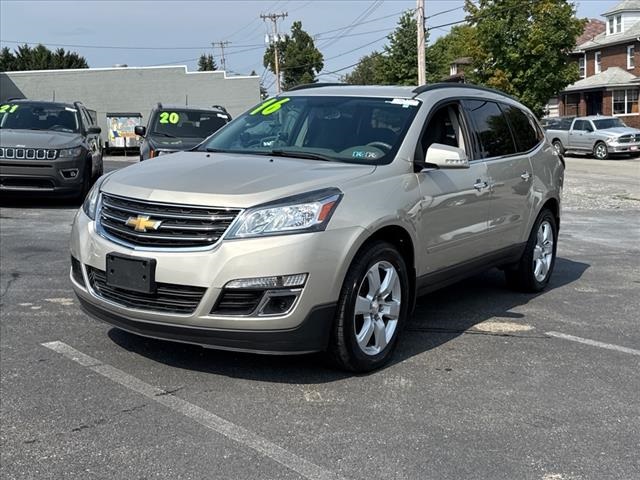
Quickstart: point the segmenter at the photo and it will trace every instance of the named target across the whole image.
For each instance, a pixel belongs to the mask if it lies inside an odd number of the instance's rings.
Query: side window
[[[521,109],[517,107],[503,104],[501,106],[510,124],[519,152],[525,152],[530,150],[537,146],[541,140],[537,131],[535,121]]]
[[[432,114],[421,138],[421,150],[422,158],[424,158],[427,150],[432,144],[437,143],[456,147],[466,151],[468,150],[465,145],[462,122],[458,104],[450,104],[445,106],[441,107]]]
[[[84,108],[81,108],[77,111],[79,111],[83,126],[84,130],[86,131],[92,125],[91,120],[88,115]]]
[[[465,107],[473,123],[480,145],[480,153],[482,158],[489,158],[510,155],[517,152],[510,129],[506,117],[504,116],[497,103],[491,101],[477,100],[465,100]]]
[[[581,120],[576,120],[574,124],[573,130],[582,131],[586,130],[585,123],[585,121]]]

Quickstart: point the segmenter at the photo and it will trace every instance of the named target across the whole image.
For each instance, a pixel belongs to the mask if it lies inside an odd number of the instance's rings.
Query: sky
[[[277,25],[281,32],[289,32],[293,21],[300,20],[304,29],[313,36],[325,59],[325,66],[320,76],[320,81],[335,81],[363,56],[384,46],[387,34],[394,29],[400,14],[405,10],[415,8],[415,0],[202,0],[146,0],[58,1],[0,0],[0,46],[14,48],[20,43],[36,44],[41,43],[53,49],[59,46],[83,55],[91,67],[110,67],[116,64],[126,64],[130,66],[185,65],[191,70],[196,70],[198,57],[203,53],[213,53],[220,68],[220,48],[211,46],[213,42],[227,41],[231,43],[224,49],[228,75],[247,75],[254,69],[272,93],[274,76],[263,67],[262,60],[265,47],[265,34],[272,28],[259,17],[261,13],[288,13],[287,17]],[[463,0],[426,0],[425,12],[430,43],[451,29],[446,24],[464,19]],[[619,0],[576,0],[578,17],[599,18],[604,11],[617,4]]]

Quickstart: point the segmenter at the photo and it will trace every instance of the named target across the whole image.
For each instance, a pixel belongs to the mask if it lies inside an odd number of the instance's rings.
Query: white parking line
[[[613,350],[633,355],[637,355],[640,356],[640,350],[602,342],[598,341],[575,336],[552,331],[548,331],[546,335],[571,341],[582,343],[588,345],[606,349]]]
[[[42,345],[111,380],[199,423],[204,426],[260,453],[270,458],[310,480],[338,480],[344,478],[334,473],[325,469],[273,443],[257,434],[220,417],[211,412],[149,384],[123,371],[87,355],[60,341],[42,343]]]

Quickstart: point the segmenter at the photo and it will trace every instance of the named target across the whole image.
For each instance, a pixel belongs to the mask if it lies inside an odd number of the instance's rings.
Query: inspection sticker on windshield
[[[0,106],[0,113],[13,113],[18,109],[19,105],[18,105],[5,104]]]
[[[69,107],[65,107],[65,110],[70,112],[77,113],[77,110]]]
[[[404,108],[413,107],[418,106],[420,102],[417,100],[411,99],[395,98],[393,99],[384,103],[387,103],[400,105]]]
[[[352,153],[352,157],[354,158],[367,159],[375,159],[379,156],[376,152],[366,151],[353,151]]]
[[[216,113],[217,117],[225,119],[226,119],[230,118],[228,116],[223,114],[217,113],[217,115]]]

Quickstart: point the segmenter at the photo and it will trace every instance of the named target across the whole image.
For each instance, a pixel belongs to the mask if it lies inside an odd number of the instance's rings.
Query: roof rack
[[[224,106],[218,105],[212,105],[211,108],[216,108],[222,110],[222,111],[227,112],[227,110]]]
[[[442,82],[438,83],[422,85],[411,91],[417,95],[423,93],[427,91],[435,90],[443,88],[464,88],[485,91],[490,93],[494,93],[502,95],[517,101],[519,100],[508,94],[495,89],[478,85],[466,83],[453,83]]]
[[[341,83],[312,83],[308,84],[303,84],[295,86],[287,90],[288,92],[293,91],[307,89],[323,87],[340,86],[349,86],[349,84]]]

